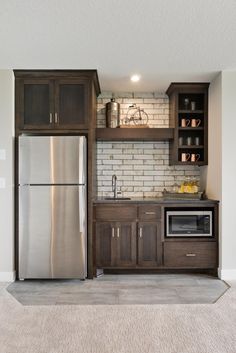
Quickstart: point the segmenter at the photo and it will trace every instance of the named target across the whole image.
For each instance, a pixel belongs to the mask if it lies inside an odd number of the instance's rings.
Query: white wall
[[[0,281],[10,281],[14,279],[14,202],[14,183],[13,179],[14,173],[13,162],[14,164],[14,142],[13,138],[14,134],[14,81],[13,72],[10,70],[0,70],[0,156],[2,149],[6,154],[6,159],[4,160],[0,159],[0,178],[5,178],[5,187],[0,189]]]
[[[222,278],[236,279],[236,215],[235,211],[236,187],[236,139],[235,135],[236,127],[236,72],[222,72],[222,265],[221,274]]]
[[[201,167],[201,176],[202,188],[206,190],[207,198],[218,200],[220,201],[219,210],[219,268],[223,267],[222,266],[222,243],[221,220],[222,198],[222,77],[221,72],[211,83],[209,89],[209,108],[208,147],[208,166]]]
[[[236,128],[236,72],[224,71],[216,77],[216,79],[211,83],[209,91],[209,163],[207,167],[202,168],[202,180],[205,186],[208,197],[220,200],[220,255],[219,274],[222,279],[236,279],[236,221],[234,201],[236,197],[236,150],[235,146],[236,142],[235,134]]]

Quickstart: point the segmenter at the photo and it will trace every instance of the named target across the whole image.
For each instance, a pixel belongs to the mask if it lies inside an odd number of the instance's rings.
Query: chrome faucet
[[[112,191],[114,196],[112,197],[117,198],[117,177],[114,173],[114,175],[112,175]]]

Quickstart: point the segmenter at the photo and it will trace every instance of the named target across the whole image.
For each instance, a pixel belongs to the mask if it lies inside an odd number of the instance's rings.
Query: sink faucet
[[[114,195],[114,198],[117,198],[117,177],[114,173],[114,175],[112,175],[112,191]]]

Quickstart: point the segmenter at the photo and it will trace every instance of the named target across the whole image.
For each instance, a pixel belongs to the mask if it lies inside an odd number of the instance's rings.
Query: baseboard
[[[0,282],[14,282],[16,277],[16,275],[15,271],[11,271],[13,272],[0,272]]]
[[[218,272],[218,276],[223,280],[236,280],[236,269],[220,269],[219,267]]]

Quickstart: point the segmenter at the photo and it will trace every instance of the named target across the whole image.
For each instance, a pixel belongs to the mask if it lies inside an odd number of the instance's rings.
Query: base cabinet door
[[[119,267],[127,267],[131,266],[131,267],[136,265],[136,222],[118,222],[120,223],[116,223],[116,255],[117,253],[116,260],[116,266]]]
[[[110,267],[114,266],[116,257],[115,254],[115,227],[114,223],[110,222],[97,222],[96,225],[96,266],[101,268],[106,267]]]
[[[154,267],[162,265],[162,252],[161,231],[160,222],[140,222],[138,226],[138,265],[144,267]]]

